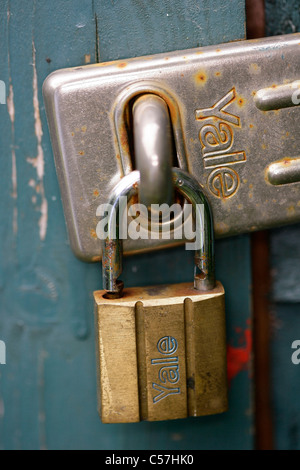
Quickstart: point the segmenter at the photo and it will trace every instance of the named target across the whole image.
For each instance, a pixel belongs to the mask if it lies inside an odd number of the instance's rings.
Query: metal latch
[[[213,211],[215,236],[222,237],[300,221],[300,110],[296,108],[300,102],[300,49],[300,33],[263,39],[235,42],[195,49],[91,65],[56,71],[47,78],[43,87],[44,98],[66,219],[72,247],[78,257],[87,261],[98,261],[101,253],[101,241],[96,236],[97,207],[106,202],[108,195],[119,180],[134,169],[134,153],[132,139],[132,105],[139,96],[151,93],[163,99],[168,107],[174,141],[177,166],[188,171],[204,186]],[[131,240],[125,240],[124,252],[148,250],[175,244],[175,240]]]

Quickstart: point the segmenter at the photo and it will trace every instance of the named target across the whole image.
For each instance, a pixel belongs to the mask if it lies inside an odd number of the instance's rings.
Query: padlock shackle
[[[146,93],[138,97],[134,103],[132,109],[134,149],[136,168],[140,173],[140,178],[139,201],[148,208],[153,204],[167,204],[172,205],[174,194],[172,175],[172,164],[173,142],[171,126],[171,122],[167,105],[165,100],[155,94]]]
[[[129,202],[138,192],[138,188],[140,180],[140,176],[139,171],[133,171],[121,179],[110,194],[108,206],[111,210],[108,212],[107,235],[103,245],[102,256],[103,288],[108,292],[117,294],[122,292],[123,288],[123,284],[118,279],[122,272],[122,262],[123,256],[122,241],[120,238],[120,230],[119,221],[123,215],[122,211],[126,209],[127,205],[121,208],[120,201],[123,196]]]
[[[192,204],[196,217],[196,227],[199,222],[201,231],[201,242],[199,246],[195,251],[195,263],[194,286],[197,290],[206,291],[213,289],[215,285],[214,252],[214,240],[212,215],[209,203],[201,185],[188,173],[178,168],[172,168],[172,175],[175,189],[186,199]],[[120,206],[121,197],[126,197],[128,202],[132,197],[138,194],[138,190],[140,182],[140,175],[138,171],[134,171],[122,178],[110,195],[107,207],[113,208],[109,213],[109,217],[107,227],[107,236],[104,242],[102,258],[103,274],[103,289],[117,297],[123,295],[121,294],[123,283],[117,280],[122,271],[122,240],[120,240],[120,231],[119,220],[122,220],[123,212],[128,205]]]
[[[195,261],[194,284],[195,289],[202,291],[207,291],[215,288],[215,272],[214,249],[214,235],[212,211],[210,205],[202,187],[195,178],[188,173],[178,168],[173,168],[173,181],[176,192],[177,191],[192,204],[196,218],[196,222],[200,224],[202,240],[199,248],[195,250]]]

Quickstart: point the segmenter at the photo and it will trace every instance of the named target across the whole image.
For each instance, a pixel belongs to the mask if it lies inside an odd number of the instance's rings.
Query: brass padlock
[[[182,170],[173,168],[172,172],[174,185],[177,191],[192,204],[201,230],[201,241],[195,253],[195,274],[194,283],[130,288],[123,289],[123,283],[117,279],[122,270],[122,249],[119,231],[119,206],[121,196],[131,197],[137,194],[140,174],[136,171],[123,178],[111,196],[110,201],[113,208],[108,224],[108,235],[105,241],[102,259],[104,290],[94,292],[97,342],[98,368],[99,413],[103,423],[137,422],[143,420],[155,421],[221,413],[227,410],[226,342],[225,323],[224,290],[220,282],[215,282],[213,230],[211,211],[202,189],[196,180]],[[111,233],[113,227],[116,234]]]

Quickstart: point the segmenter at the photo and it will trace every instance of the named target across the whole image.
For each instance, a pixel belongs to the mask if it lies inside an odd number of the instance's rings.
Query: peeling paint
[[[7,108],[11,123],[12,145],[12,158],[12,191],[11,195],[13,199],[17,200],[17,167],[16,163],[15,142],[15,129],[14,125],[15,121],[15,116],[14,95],[12,82],[11,71],[10,56],[10,52],[8,49],[8,59],[9,81],[9,94],[7,98]],[[13,233],[16,234],[18,230],[18,209],[15,201],[15,204],[13,210]],[[7,24],[9,30],[10,12],[8,9],[7,14]]]
[[[44,154],[42,146],[42,139],[43,133],[41,120],[40,115],[38,93],[38,84],[36,66],[36,52],[35,48],[34,41],[32,41],[33,77],[33,97],[34,119],[34,128],[37,141],[37,156],[34,158],[28,158],[27,161],[35,168],[37,173],[37,177],[39,184],[36,188],[39,186],[39,191],[41,198],[40,213],[41,213],[38,225],[39,225],[39,236],[42,241],[45,239],[47,231],[48,215],[48,204],[47,200],[45,196],[44,185]]]
[[[14,125],[15,117],[15,112],[14,101],[13,86],[11,82],[11,76],[9,79],[10,83],[9,84],[9,95],[7,99],[7,108],[12,125],[13,123]]]

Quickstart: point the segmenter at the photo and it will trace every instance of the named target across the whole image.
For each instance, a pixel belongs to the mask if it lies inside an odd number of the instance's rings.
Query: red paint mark
[[[240,335],[238,342],[243,344],[243,346],[236,347],[229,345],[227,347],[227,370],[228,382],[230,383],[233,378],[239,373],[244,370],[247,370],[251,355],[252,345],[252,339],[251,330],[248,328],[243,331],[236,327],[236,332]]]

